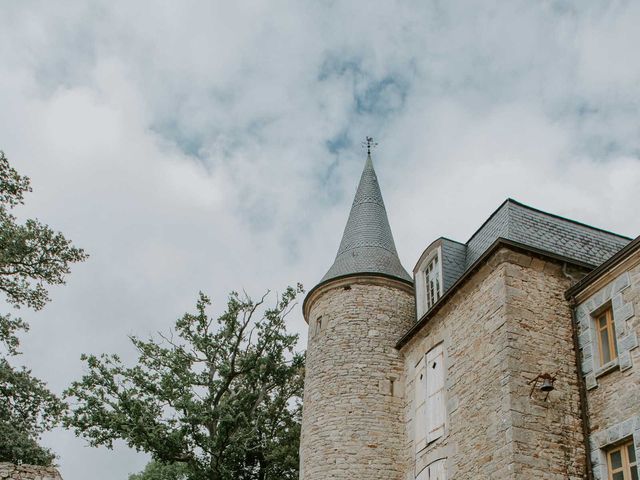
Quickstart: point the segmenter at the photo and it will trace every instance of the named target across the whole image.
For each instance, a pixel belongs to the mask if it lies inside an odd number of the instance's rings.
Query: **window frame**
[[[608,475],[608,480],[614,480],[614,474],[623,473],[623,480],[632,480],[632,468],[636,468],[636,474],[638,474],[638,470],[640,467],[638,464],[638,460],[633,439],[630,439],[607,449],[605,452],[606,456]],[[621,460],[621,467],[614,470],[612,463],[612,455],[616,452],[620,452]],[[629,450],[630,448],[634,449],[635,461],[631,462],[629,455]]]
[[[601,309],[592,315],[595,329],[597,346],[599,357],[599,367],[605,367],[617,361],[619,355],[616,338],[616,332],[613,311],[611,304],[607,304],[603,309]],[[610,357],[608,361],[605,362],[604,357],[604,345],[603,334],[605,331],[607,335],[607,345]],[[606,323],[602,328],[600,322],[604,317]]]
[[[416,300],[417,302],[417,314],[418,318],[422,317],[425,313],[429,311],[433,306],[442,296],[444,292],[442,261],[442,247],[439,245],[429,252],[421,263],[415,274]],[[436,280],[438,288],[435,298],[431,304],[429,300],[429,293],[430,283],[428,275],[428,270],[433,261],[437,260],[436,268],[437,272]]]

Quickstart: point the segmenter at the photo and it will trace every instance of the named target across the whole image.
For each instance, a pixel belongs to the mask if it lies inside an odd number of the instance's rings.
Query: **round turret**
[[[372,162],[368,156],[336,260],[321,282],[308,293],[303,306],[304,315],[309,327],[301,443],[301,480],[347,479],[352,480],[402,480],[403,415],[403,363],[394,345],[414,322],[414,297],[411,279],[399,261]]]

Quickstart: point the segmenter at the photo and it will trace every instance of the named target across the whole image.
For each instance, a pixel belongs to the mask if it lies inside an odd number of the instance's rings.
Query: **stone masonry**
[[[301,444],[301,480],[343,479],[374,480],[401,480],[403,472],[401,454],[403,443],[402,413],[403,403],[402,371],[403,363],[399,353],[394,347],[399,332],[407,330],[414,320],[414,299],[410,285],[382,277],[363,276],[334,281],[315,292],[305,313],[309,328]]]
[[[447,478],[459,480],[519,479],[526,478],[563,479],[582,479],[584,472],[584,446],[580,421],[579,398],[571,326],[571,310],[562,295],[570,283],[560,264],[503,248],[493,255],[419,332],[402,349],[405,359],[406,394],[405,399],[405,420],[404,479],[412,480],[431,462],[446,457]],[[445,395],[447,415],[444,435],[419,452],[415,452],[413,443],[415,366],[428,350],[444,340],[446,370]],[[527,383],[541,373],[557,374],[556,388],[545,402],[545,395],[536,389],[530,399],[531,386]]]
[[[62,478],[54,467],[48,467],[29,465],[19,465],[3,462],[0,465],[0,480],[62,480]]]
[[[595,480],[604,480],[608,478],[605,453],[607,448],[627,439],[634,439],[637,457],[640,458],[640,349],[637,344],[640,330],[640,252],[636,252],[635,256],[627,260],[621,271],[605,272],[602,277],[609,282],[603,285],[596,285],[597,290],[589,289],[580,293],[577,299],[576,316],[581,334],[580,341],[583,354],[582,373],[587,380],[587,399],[589,410],[591,460]],[[618,358],[605,368],[599,368],[599,363],[593,354],[597,349],[595,333],[592,329],[592,312],[597,311],[606,303],[612,306],[617,338]]]

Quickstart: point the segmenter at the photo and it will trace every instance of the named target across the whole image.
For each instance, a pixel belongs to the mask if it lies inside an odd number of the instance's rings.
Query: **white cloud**
[[[640,112],[638,98],[640,72],[634,58],[640,12],[634,3],[582,2],[579,11],[566,1],[462,2],[255,2],[129,2],[7,3],[0,6],[0,133],[0,146],[18,169],[33,178],[34,191],[22,212],[58,227],[92,255],[86,263],[75,267],[67,286],[53,289],[54,301],[41,312],[24,314],[34,327],[25,341],[25,360],[59,392],[81,373],[80,352],[116,352],[134,358],[125,335],[167,328],[174,319],[192,307],[198,289],[221,301],[228,290],[244,287],[255,294],[301,280],[310,288],[324,273],[334,257],[363,161],[359,143],[366,133],[381,139],[375,161],[401,257],[409,270],[424,247],[440,234],[464,241],[507,195],[547,210],[629,235],[640,233],[640,223],[633,209],[638,202]],[[65,480],[83,479],[97,465],[96,480],[122,478],[147,460],[120,447],[116,452],[84,448],[70,433],[55,432],[46,438],[60,455]],[[291,328],[304,334],[305,326],[298,312]]]

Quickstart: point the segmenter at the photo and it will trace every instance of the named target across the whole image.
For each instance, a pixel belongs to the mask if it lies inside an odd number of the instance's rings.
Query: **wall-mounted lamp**
[[[546,373],[542,373],[527,383],[532,386],[530,394],[530,398],[532,398],[534,390],[538,387],[541,392],[546,392],[546,395],[544,401],[547,401],[550,392],[555,389],[554,384],[557,377],[557,373],[553,375]]]

